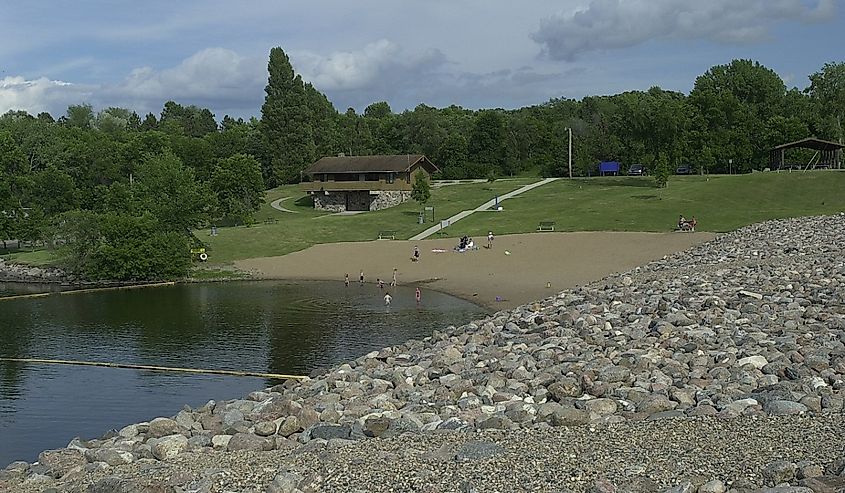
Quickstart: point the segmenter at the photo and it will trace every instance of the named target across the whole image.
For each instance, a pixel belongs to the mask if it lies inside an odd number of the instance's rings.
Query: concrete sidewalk
[[[501,202],[507,199],[559,179],[560,178],[549,178],[527,185],[498,197],[498,201]],[[488,201],[474,209],[463,211],[447,219],[450,226],[456,222],[470,215],[475,212],[488,210],[496,204],[496,198]],[[441,227],[439,223],[418,234],[410,238],[410,241],[416,241],[424,239],[440,231]]]

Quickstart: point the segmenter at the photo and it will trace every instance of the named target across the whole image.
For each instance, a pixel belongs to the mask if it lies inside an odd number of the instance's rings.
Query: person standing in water
[[[385,306],[389,307],[391,303],[392,298],[390,294],[388,293],[386,293],[384,297]]]
[[[415,296],[417,304],[419,304],[421,300],[421,291],[419,287],[417,287],[415,292]]]
[[[395,287],[397,284],[397,268],[394,268],[393,270],[393,274],[391,283],[391,287]]]
[[[347,272],[345,275],[345,286],[348,287],[349,285],[349,275]]]
[[[362,269],[360,272],[359,278],[359,282],[360,286],[363,286],[364,284],[364,273]]]

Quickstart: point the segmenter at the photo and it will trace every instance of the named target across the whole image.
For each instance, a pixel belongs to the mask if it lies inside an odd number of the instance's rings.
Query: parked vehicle
[[[687,175],[691,173],[691,167],[689,164],[685,164],[680,166],[676,168],[676,174],[681,175]]]
[[[646,168],[641,164],[632,164],[629,168],[627,174],[630,176],[641,176],[646,175]]]

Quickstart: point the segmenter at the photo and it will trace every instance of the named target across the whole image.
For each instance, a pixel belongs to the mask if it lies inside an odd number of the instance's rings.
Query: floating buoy
[[[199,254],[199,259],[202,261],[206,261],[208,260],[208,256],[206,252],[205,254],[204,252]]]

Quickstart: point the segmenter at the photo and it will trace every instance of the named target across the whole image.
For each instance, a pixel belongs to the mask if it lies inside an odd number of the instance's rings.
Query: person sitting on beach
[[[472,239],[470,237],[466,245],[466,249],[469,250],[471,250],[476,249],[476,248]]]
[[[678,224],[677,228],[680,230],[683,230],[687,222],[687,221],[683,215],[681,214],[679,217]]]
[[[693,216],[686,224],[686,229],[687,229],[692,232],[695,232],[695,228],[697,223],[695,216]]]

